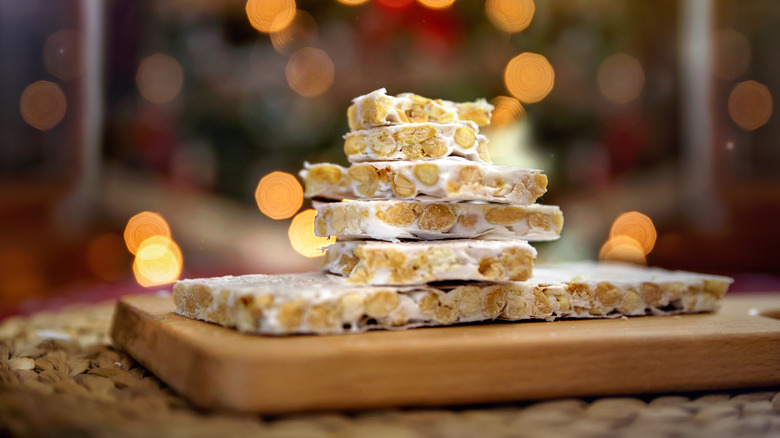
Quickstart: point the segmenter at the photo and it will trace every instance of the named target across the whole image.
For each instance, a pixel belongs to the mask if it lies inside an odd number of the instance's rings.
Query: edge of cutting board
[[[180,394],[200,407],[271,413],[331,409],[358,409],[395,406],[447,405],[569,397],[755,387],[780,384],[780,294],[749,295],[727,296],[722,309],[716,313],[675,316],[485,324],[397,331],[378,331],[349,335],[272,337],[244,334],[217,325],[191,319],[172,313],[174,305],[170,296],[142,295],[124,297],[117,303],[111,333],[115,343]]]

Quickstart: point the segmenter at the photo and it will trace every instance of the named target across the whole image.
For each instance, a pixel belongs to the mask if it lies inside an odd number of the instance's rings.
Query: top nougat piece
[[[350,130],[358,130],[405,123],[422,123],[426,122],[443,123],[455,123],[463,121],[471,121],[480,126],[485,126],[489,124],[492,111],[494,107],[484,99],[479,99],[473,102],[458,103],[438,99],[434,100],[411,93],[403,93],[396,96],[390,96],[386,94],[386,89],[382,88],[354,99],[347,112]]]

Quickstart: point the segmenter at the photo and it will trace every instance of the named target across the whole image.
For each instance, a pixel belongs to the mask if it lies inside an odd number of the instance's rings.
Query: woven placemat
[[[669,395],[634,398],[565,399],[535,403],[507,404],[461,408],[384,410],[353,413],[314,413],[275,417],[219,412],[200,412],[174,393],[130,357],[112,347],[108,334],[114,302],[19,318],[8,318],[0,324],[0,436],[153,436],[176,436],[348,437],[366,436],[375,438],[452,437],[616,437],[620,436],[689,437],[737,436],[744,438],[763,436],[780,436],[780,394],[777,390]]]

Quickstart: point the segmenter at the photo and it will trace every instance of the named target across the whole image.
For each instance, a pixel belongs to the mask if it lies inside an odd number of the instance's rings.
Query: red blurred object
[[[405,9],[411,7],[415,2],[415,0],[376,0],[377,4],[384,9],[393,10]]]
[[[462,24],[458,16],[450,8],[439,10],[433,10],[426,8],[419,8],[419,18],[416,29],[417,45],[429,52],[449,57],[457,49],[461,42],[462,32]]]

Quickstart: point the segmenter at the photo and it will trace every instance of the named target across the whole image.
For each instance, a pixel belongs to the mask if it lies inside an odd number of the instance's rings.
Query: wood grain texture
[[[727,296],[719,313],[676,316],[486,324],[398,331],[379,331],[350,335],[272,337],[243,334],[214,324],[189,319],[172,313],[174,305],[170,297],[147,295],[125,297],[117,303],[111,334],[115,342],[166,383],[198,406],[270,413],[331,409],[356,409],[393,406],[448,405],[583,396],[613,395],[780,385],[780,294],[765,294],[761,296]]]

